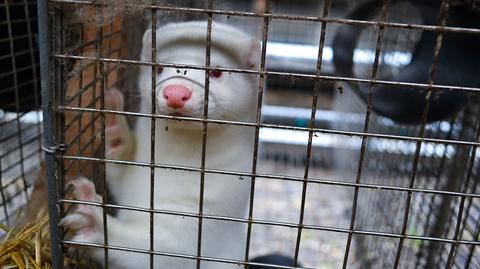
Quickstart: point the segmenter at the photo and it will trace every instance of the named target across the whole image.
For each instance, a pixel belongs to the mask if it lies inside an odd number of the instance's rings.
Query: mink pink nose
[[[189,100],[191,96],[191,92],[187,87],[180,85],[167,85],[163,90],[163,98],[165,99],[167,106],[177,109],[183,107],[188,100]]]

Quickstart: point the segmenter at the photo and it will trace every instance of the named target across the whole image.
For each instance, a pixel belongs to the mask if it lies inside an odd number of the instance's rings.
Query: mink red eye
[[[159,66],[157,66],[156,69],[156,73],[158,74],[162,73],[163,69],[163,67]]]
[[[217,78],[221,77],[222,73],[223,72],[217,69],[214,69],[210,71],[209,74],[210,77]]]

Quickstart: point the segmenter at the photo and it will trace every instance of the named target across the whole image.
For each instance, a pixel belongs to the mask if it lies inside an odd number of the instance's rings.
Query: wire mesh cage
[[[428,143],[420,154],[416,170],[414,188],[418,191],[412,193],[408,214],[409,218],[407,222],[403,222],[406,205],[398,201],[405,201],[406,193],[394,192],[391,187],[409,190],[408,183],[412,176],[412,155],[410,151],[414,149],[413,144],[409,146],[399,145],[395,142],[372,139],[366,150],[363,169],[361,173],[362,183],[370,187],[359,191],[356,229],[385,232],[393,235],[402,229],[413,238],[405,242],[402,259],[406,268],[436,268],[445,267],[448,259],[452,258],[455,268],[465,268],[476,267],[478,262],[474,246],[462,246],[455,252],[455,256],[450,257],[450,244],[431,238],[454,238],[455,230],[459,216],[458,212],[462,197],[459,193],[460,188],[468,188],[468,194],[474,194],[477,183],[477,160],[470,159],[472,154],[461,145],[448,145],[437,143]],[[473,101],[460,113],[448,121],[426,125],[430,137],[439,140],[449,139],[466,140],[475,139],[478,117],[478,101]],[[360,236],[356,239],[360,246],[355,249],[365,255],[364,266],[371,268],[381,268],[393,266],[398,244],[387,237],[383,238]],[[463,240],[476,240],[475,231],[476,224],[475,199],[467,197],[460,222],[462,227],[456,235]],[[347,94],[338,98],[336,105],[341,110],[347,104],[348,110],[358,113],[363,110],[359,105],[360,101],[357,96]],[[419,131],[417,127],[393,125],[389,127],[392,133],[402,134]],[[384,130],[385,117],[375,116],[371,120],[371,130]],[[354,162],[358,161],[358,156],[352,155],[351,150],[344,150],[336,157],[343,162],[346,160]],[[347,174],[355,175],[354,167],[349,167]],[[423,236],[427,237],[431,240],[418,240]]]
[[[47,173],[53,268],[72,267],[71,249],[86,248],[93,259],[86,267],[129,268],[133,266],[180,268],[226,268],[242,266],[257,268],[270,264],[270,268],[474,268],[480,266],[478,249],[480,225],[478,203],[479,158],[477,152],[480,128],[479,81],[474,72],[478,69],[480,29],[475,1],[360,1],[354,4],[344,1],[244,1],[104,1],[38,0],[45,137],[44,147]],[[198,75],[203,94],[196,114],[166,112],[156,103],[168,97],[161,78],[167,75],[185,77]],[[252,81],[251,106],[245,117],[219,116],[210,110],[218,104],[216,79],[222,76],[237,82]],[[69,236],[61,224],[80,208],[89,217],[94,207],[100,238],[95,241]],[[218,64],[218,43],[229,42],[231,55],[242,52],[243,30],[255,39],[258,52],[236,57],[242,60],[255,56],[248,65]],[[165,23],[197,20],[186,41],[201,31],[202,44],[200,61],[182,61],[194,49],[179,41],[169,41],[170,36],[185,30]],[[167,134],[176,134],[176,145],[188,140],[185,133],[176,131],[178,125],[196,126],[190,133],[199,133],[191,155],[174,160],[175,149],[163,140]],[[110,150],[122,142],[112,138],[112,123],[125,119],[125,127],[135,130],[136,138],[123,155],[112,157]],[[142,242],[120,240],[114,233],[119,219],[124,224],[132,223],[132,217],[143,223],[138,233]],[[214,149],[216,130],[235,130],[228,135],[246,134],[247,139],[229,143],[229,152]],[[232,184],[222,190],[223,197],[239,199],[229,207],[243,207],[244,214],[219,209],[214,205],[228,202],[215,200],[211,192],[220,186],[220,182]],[[68,186],[78,187],[78,176],[93,180],[98,197],[72,195]],[[169,205],[170,193],[176,194],[182,179],[192,188],[187,206]],[[140,175],[139,182],[119,191],[113,180],[132,180],[129,175]],[[278,251],[289,257],[283,263],[255,257]],[[36,101],[28,110],[38,109],[37,69],[33,68],[33,84],[29,86]],[[189,246],[168,248],[170,240],[159,240],[165,231]],[[31,63],[35,62],[35,36],[29,21],[28,36]],[[26,189],[25,147],[20,147],[22,191]],[[17,128],[21,127],[22,108],[18,101],[13,112]],[[25,145],[29,133],[18,129],[15,139]],[[209,159],[216,154],[229,161],[218,166]],[[235,32],[234,37],[222,42],[222,30]],[[2,194],[4,209],[8,203],[4,191],[7,181],[2,177]],[[12,32],[9,30],[10,55],[15,55]],[[124,226],[121,237],[128,238],[134,229]],[[168,59],[161,51],[168,47],[176,54]],[[112,105],[117,90],[124,99]],[[40,132],[37,124],[34,139],[38,144]],[[244,95],[238,90],[236,101],[241,103]],[[235,255],[223,255],[225,249],[235,251]],[[219,240],[225,246],[214,251]],[[161,181],[178,176],[178,181]],[[36,143],[34,156],[40,156]],[[7,26],[12,19],[7,11]],[[8,0],[2,7],[9,11]],[[167,41],[177,45],[172,50]],[[17,58],[9,56],[14,66]],[[19,89],[13,100],[19,100]]]
[[[399,117],[394,123],[385,111],[375,111],[387,117],[372,114],[365,126],[340,123],[336,127],[345,130],[366,131],[381,134],[420,137],[437,140],[425,143],[421,146],[412,141],[405,143],[373,138],[361,147],[362,152],[356,156],[350,151],[337,156],[339,163],[347,161],[360,164],[348,173],[364,184],[371,184],[378,187],[389,186],[384,191],[370,190],[358,190],[358,206],[355,225],[356,229],[395,234],[411,235],[412,239],[401,239],[400,243],[387,237],[379,238],[362,235],[357,237],[360,247],[356,249],[367,257],[361,262],[368,268],[380,268],[402,266],[409,268],[436,268],[445,267],[466,268],[479,266],[474,247],[451,245],[446,241],[437,241],[432,238],[475,241],[476,213],[467,213],[476,200],[462,195],[474,194],[478,178],[477,172],[478,160],[475,153],[476,148],[467,148],[462,144],[438,143],[443,140],[465,141],[478,142],[478,100],[476,95],[469,95],[469,101],[459,112],[434,123],[417,126],[399,124]],[[378,66],[378,76],[397,79],[406,79],[402,75],[403,70],[393,62],[395,58],[387,58],[390,54],[405,52],[410,53],[411,61],[419,58],[421,54],[420,44],[426,41],[425,33],[409,30],[402,34],[400,31],[386,29],[382,45],[385,51],[380,54],[384,62],[391,61],[391,63]],[[401,2],[392,4],[393,10],[399,10],[389,18],[396,22],[422,20],[424,24],[428,24],[425,10],[404,6],[415,3]],[[363,114],[368,113],[359,96],[351,93],[337,94],[335,104],[338,110]],[[358,43],[360,48],[375,51],[374,39],[367,36],[380,33],[365,28],[360,34]],[[437,47],[432,65],[428,70],[442,69],[441,55]],[[370,77],[359,62],[353,69],[357,76]],[[420,190],[403,193],[389,190],[392,185],[401,188]],[[444,56],[450,48],[452,40],[444,37]],[[451,14],[454,18],[459,11],[452,7]],[[419,240],[414,238],[424,236],[433,240]],[[420,15],[405,15],[420,11]],[[448,84],[456,80],[442,82]],[[378,94],[377,101],[382,98]]]
[[[38,49],[36,19],[36,3],[32,1],[3,1],[0,5],[0,64],[1,68],[0,83],[0,177],[1,203],[0,224],[12,225],[19,207],[23,206],[26,202],[30,192],[33,180],[38,172],[41,159],[41,148],[40,85],[38,59]]]

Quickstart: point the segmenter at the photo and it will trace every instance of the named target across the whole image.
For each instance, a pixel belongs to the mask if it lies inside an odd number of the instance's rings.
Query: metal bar
[[[456,27],[438,26],[412,24],[388,22],[380,22],[356,20],[333,18],[325,18],[313,16],[286,15],[282,14],[259,13],[238,11],[211,9],[181,7],[166,5],[145,5],[137,4],[133,5],[129,4],[120,5],[120,6],[137,8],[142,7],[146,9],[155,9],[165,11],[172,11],[188,13],[195,13],[219,15],[235,16],[265,18],[280,20],[296,21],[317,22],[332,24],[346,24],[353,25],[376,26],[405,29],[419,30],[434,31],[453,32],[477,34],[480,33],[480,29]],[[70,3],[86,5],[93,5],[98,6],[107,5],[109,4],[91,0],[49,0],[53,3]]]
[[[405,140],[419,142],[429,142],[443,144],[470,146],[480,146],[480,142],[473,142],[458,140],[454,140],[435,138],[429,138],[413,136],[397,135],[391,135],[376,133],[369,133],[349,131],[342,131],[329,129],[319,128],[301,127],[275,124],[259,123],[259,127],[264,128],[282,129],[286,130],[301,131],[311,131],[318,133],[342,135],[350,137],[357,136],[361,137],[384,138],[399,140]],[[97,112],[138,117],[146,117],[144,118],[153,117],[159,119],[167,119],[180,121],[205,122],[219,124],[225,124],[254,127],[258,124],[248,122],[238,121],[207,119],[191,117],[184,117],[165,115],[154,115],[147,113],[132,112],[102,109],[83,108],[60,106],[56,106],[59,111],[65,110],[72,111]]]
[[[83,127],[81,127],[81,118],[78,118],[78,124],[79,124],[78,128],[77,133],[74,137],[65,143],[66,147],[68,148],[74,144],[75,143],[77,143],[80,148],[80,143],[82,136],[84,139],[84,136],[88,128],[89,128],[93,125],[95,125],[95,122],[91,121],[90,121]],[[101,131],[101,130],[99,130],[94,133],[97,133],[99,136]],[[101,115],[97,115],[95,118],[96,121],[100,116]],[[80,152],[77,152],[78,156],[81,156]]]
[[[109,34],[104,34],[104,36],[99,40],[97,37],[91,40],[84,42],[81,44],[79,44],[77,48],[74,49],[77,50],[84,50],[86,46],[87,47],[90,46],[94,46],[95,44],[96,43],[103,40],[103,41],[106,39],[110,39],[110,42],[112,38],[117,35],[121,35],[123,31],[122,30],[118,30],[118,31],[107,33]],[[111,55],[111,53],[106,54],[109,55]],[[85,39],[80,39],[83,40]]]
[[[205,181],[205,168],[207,140],[208,122],[204,121],[202,131],[202,149],[201,153],[200,176],[199,202],[199,206],[198,210],[200,216],[203,215],[204,195]],[[212,14],[207,12],[207,26],[205,54],[205,66],[210,67],[211,61],[211,54],[212,22]],[[210,80],[209,71],[205,70],[204,74],[205,88],[204,92],[203,109],[203,118],[204,120],[208,119],[209,96],[210,88]],[[198,220],[197,249],[197,256],[201,258],[202,248],[202,237],[203,219],[200,217]],[[213,0],[208,0],[205,4],[208,9],[213,9]],[[199,269],[201,268],[201,260],[197,258],[196,263],[196,268]]]
[[[82,138],[82,134],[84,134],[88,128],[95,127],[95,122],[91,121],[89,121],[81,130],[83,133],[78,134],[68,142],[64,144],[67,150],[68,149],[69,149],[75,142],[80,140]],[[91,143],[93,143],[96,139],[98,137],[101,135],[101,130],[99,129],[97,130],[95,130],[92,135],[84,146],[82,146],[82,149],[80,153],[83,154],[84,152],[87,148],[85,145]],[[99,119],[100,115],[98,115],[95,117],[95,121]]]
[[[407,191],[422,193],[435,194],[474,198],[480,198],[480,194],[470,193],[465,193],[450,191],[444,191],[431,189],[415,188],[390,186],[390,185],[371,184],[361,183],[349,183],[348,180],[342,181],[313,178],[309,178],[307,183],[312,183],[339,186],[356,187],[380,190],[392,190],[404,192],[409,192]],[[144,167],[149,167],[153,166],[157,168],[179,170],[185,171],[200,172],[200,168],[176,165],[156,164],[152,164],[140,162],[107,159],[88,157],[64,155],[60,157],[67,160],[80,160],[94,162],[102,162],[127,165],[134,165]],[[261,174],[257,173],[257,178],[273,179],[299,182],[303,182],[303,177],[284,176],[269,174]],[[227,175],[248,177],[252,177],[253,173],[249,173],[234,171],[211,169],[205,168],[206,173]]]
[[[65,96],[67,89],[66,75],[67,71],[65,67],[66,61],[59,61],[53,62],[54,64],[54,69],[52,74],[54,79],[53,93],[55,102],[53,107],[54,109],[54,130],[57,144],[63,144],[65,140],[65,134],[61,127],[65,125],[65,113],[56,113],[55,109],[57,105],[65,105]],[[52,50],[49,54],[56,53],[66,53],[66,45],[67,35],[65,31],[65,14],[62,9],[55,10],[52,25],[53,23],[53,33],[56,33],[55,38],[51,38]],[[57,178],[56,185],[57,183],[56,190],[58,197],[62,198],[66,195],[65,190],[65,175],[63,174],[65,162],[57,157],[62,155],[60,151],[53,154],[56,162],[56,171],[55,173]],[[58,231],[59,235],[59,240],[63,240],[66,233],[63,227],[59,227]],[[65,216],[65,209],[62,207],[58,207],[61,219]],[[62,246],[63,251],[60,258],[61,260],[68,251],[68,249]]]
[[[330,185],[339,186],[356,187],[380,190],[393,190],[405,192],[413,192],[435,194],[457,196],[459,197],[480,198],[480,194],[455,192],[451,191],[445,191],[429,189],[404,187],[399,187],[387,185],[359,183],[349,183],[348,180],[342,181],[309,178],[307,183],[312,183]],[[177,165],[153,164],[141,162],[109,159],[64,155],[59,157],[68,160],[81,160],[95,162],[102,162],[115,164],[130,165],[145,167],[149,167],[153,166],[156,168],[187,171],[200,172],[202,171],[198,168]],[[298,177],[256,173],[255,176],[258,178],[273,179],[300,182],[304,181],[303,177]],[[204,173],[220,174],[247,177],[251,177],[255,174],[250,173],[234,171],[211,169],[206,168]]]
[[[374,62],[372,68],[371,79],[373,80],[377,76],[377,72],[379,63],[379,59],[383,41],[384,32],[385,28],[383,26],[379,26],[376,45],[375,56]],[[373,89],[374,85],[370,82],[368,90],[368,100],[367,109],[365,117],[363,133],[368,133],[369,129],[370,119],[372,111],[373,95]],[[366,152],[367,137],[362,137],[360,153],[355,182],[360,184],[364,160]],[[353,230],[355,225],[356,215],[358,203],[359,188],[355,187],[354,194],[352,204],[352,209],[350,225],[350,230]],[[349,233],[347,240],[344,256],[342,268],[345,269],[347,268],[349,253],[351,245],[353,234]],[[382,22],[386,21],[390,4],[390,0],[383,0],[381,15],[379,19]]]
[[[48,9],[47,0],[37,0],[37,10],[39,33],[39,45],[41,81],[43,117],[44,143],[45,148],[50,148],[56,145],[55,141],[54,132],[54,97],[53,88],[50,84],[49,45],[49,36]],[[59,242],[57,225],[59,218],[57,206],[57,193],[56,189],[55,162],[54,156],[50,154],[45,154],[45,160],[47,171],[47,186],[48,202],[49,224],[50,237],[52,257],[52,265],[53,269],[59,269],[63,268],[63,259],[61,254],[63,250]]]
[[[157,60],[157,19],[156,10],[152,8],[151,13],[151,40],[152,38],[151,47],[151,61],[156,64]],[[157,92],[156,67],[154,64],[151,68],[151,113],[156,115],[157,101]],[[156,119],[151,117],[151,122],[150,151],[150,161],[153,165],[155,162],[155,149],[156,145],[155,141],[156,137]],[[154,191],[155,185],[155,168],[152,166],[150,169],[150,209],[154,210],[155,204],[155,195]],[[149,225],[150,227],[150,251],[154,251],[155,242],[154,231],[154,213],[150,213]],[[150,253],[150,269],[154,269],[154,255]],[[153,4],[156,0],[152,0]]]
[[[274,226],[299,229],[298,223],[275,221],[270,220],[252,219],[205,214],[201,215],[194,213],[180,211],[166,210],[162,210],[156,209],[152,211],[148,208],[113,204],[65,199],[60,199],[59,203],[78,204],[102,207],[139,212],[151,213],[185,217],[194,218],[199,218],[223,221],[241,223],[249,223],[263,225]],[[317,225],[303,225],[303,229],[333,232],[345,234],[352,233],[359,235],[364,235],[381,237],[399,239],[404,237],[403,235],[392,233],[372,231],[362,230],[352,230],[345,228]],[[480,246],[480,242],[475,240],[455,240],[438,237],[406,235],[404,235],[406,239],[415,240],[421,240],[432,241],[442,243],[452,243],[457,242],[460,244],[475,246]]]
[[[86,106],[90,107],[90,105],[92,109],[96,108],[97,101],[101,101],[102,96],[101,94],[97,96],[97,83],[99,78],[98,77],[98,70],[99,66],[98,64],[98,59],[101,55],[100,56],[97,52],[96,58],[97,57],[95,60],[97,61],[93,63],[93,76],[92,81],[94,82],[94,86],[92,88],[92,99],[89,105]],[[90,122],[96,123],[99,115],[98,113],[92,113],[91,115]],[[102,150],[95,147],[95,143],[93,143],[93,138],[91,145],[90,143],[92,155],[96,152],[100,151]],[[98,135],[97,130],[96,131],[97,127],[94,123],[93,125],[92,123],[90,133],[93,134]],[[103,212],[106,210],[102,210],[102,220],[104,220]],[[98,38],[98,37],[99,36],[95,35],[95,43]],[[100,132],[106,133],[104,131],[100,130]],[[82,29],[82,31],[86,31],[86,29]],[[105,154],[100,156],[105,157]],[[102,145],[98,146],[102,148]],[[106,151],[102,151],[104,152],[99,154],[102,154]],[[105,200],[101,201],[105,203]],[[87,147],[88,145],[89,144],[85,145]]]
[[[193,255],[180,254],[168,252],[164,252],[156,251],[152,252],[147,250],[117,246],[96,244],[92,243],[85,243],[67,240],[63,240],[62,243],[72,245],[83,247],[98,248],[104,248],[121,251],[131,252],[145,254],[151,254],[159,256],[171,257],[178,258],[195,260],[198,259],[205,261],[221,263],[225,263],[239,265],[249,265],[268,266],[268,268],[297,269],[318,269],[320,268],[304,267],[293,267],[289,266],[275,265],[253,262],[248,262],[236,260],[229,259],[225,259],[209,257],[200,257]]]
[[[299,222],[299,227],[297,233],[295,249],[294,254],[293,265],[298,265],[298,260],[302,233],[302,229],[304,218],[306,199],[309,172],[311,156],[313,138],[314,132],[309,130],[305,162],[304,177],[304,181],[302,187],[301,205],[300,209]],[[327,24],[322,22],[321,29],[317,58],[316,69],[316,75],[320,75],[322,70],[323,50],[325,44],[326,28]],[[320,84],[318,80],[314,83],[313,96],[311,111],[311,115],[309,125],[310,128],[314,127],[316,116],[318,96],[319,96]],[[331,1],[329,0],[324,1],[323,9],[322,18],[328,17]]]
[[[64,126],[63,127],[63,131],[65,132],[73,126],[74,126],[75,122],[77,122],[79,118],[80,118],[84,115],[84,111],[75,111],[78,112],[70,121],[66,122]],[[100,101],[100,96],[93,99],[89,103],[84,106],[86,107],[94,107],[97,102]],[[100,115],[100,113],[92,113],[92,118],[97,119]],[[94,120],[90,121],[93,122],[94,122]]]
[[[87,140],[81,148],[80,150],[80,154],[78,155],[82,155],[88,147],[90,147],[99,135],[100,135],[101,131],[102,130],[98,130],[94,133],[93,133],[89,140]],[[71,161],[69,165],[64,169],[64,173],[67,173],[73,164],[74,161]],[[66,145],[68,146],[66,148],[68,149],[70,145]]]
[[[73,142],[78,140],[77,145],[77,156],[81,156],[82,153],[81,148],[82,148],[81,143],[81,135],[85,133],[89,125],[82,128],[82,117],[84,113],[80,111],[71,121],[72,126],[75,122],[78,126],[77,131],[77,135],[69,142],[67,144],[73,143]],[[81,89],[83,88],[83,77],[84,73],[80,71],[78,82],[78,88]],[[78,97],[78,101],[77,106],[82,108],[82,93]],[[76,162],[77,166],[77,172],[80,177],[81,161]],[[80,40],[84,40],[85,36],[84,35],[84,28],[82,27],[80,34]],[[67,165],[64,170],[66,174],[71,167],[71,165]],[[63,129],[65,133],[68,129],[66,126],[70,124],[66,122]],[[65,104],[68,105],[69,97],[66,97]],[[83,48],[79,52],[83,54]],[[94,124],[94,122],[89,122],[89,124]],[[70,163],[73,164],[75,162]]]
[[[94,88],[94,87],[97,82],[98,81],[92,81],[84,85],[81,86],[72,96],[68,96],[66,99],[66,105],[70,105],[73,101],[81,96],[90,89]],[[80,72],[80,77],[83,77],[83,72]]]
[[[82,72],[86,71],[96,64],[95,63],[93,60],[92,62],[84,63],[78,67],[75,71],[67,75],[68,80],[69,79],[74,78],[77,74],[81,74]],[[82,51],[86,49],[84,48],[86,47],[82,46],[75,49],[76,50],[80,50],[79,54],[81,55],[79,56],[83,56],[83,52]],[[105,54],[110,57],[112,54],[112,52],[115,52],[119,50],[120,49],[116,49],[112,50],[109,50],[109,53]],[[108,71],[104,71],[109,73],[115,71],[115,69],[111,68],[108,69]],[[92,40],[93,45],[95,42],[99,42],[96,38],[94,43]]]
[[[75,93],[75,94],[66,98],[66,105],[68,106],[72,104],[75,99],[78,99],[82,97],[84,93],[85,93],[89,90],[95,91],[95,86],[97,82],[98,81],[92,81],[84,85],[83,84],[83,71],[79,77],[79,81],[82,81],[82,87],[79,88]],[[95,101],[100,101],[97,99],[93,99],[90,104],[91,105],[87,105],[84,107],[93,107],[91,106],[97,102]],[[76,120],[71,120],[73,121],[69,122],[71,124]],[[68,129],[65,126],[64,130]],[[77,106],[80,107],[82,106]]]
[[[103,26],[96,26],[96,39],[97,41],[95,45],[96,57],[97,57],[96,66],[98,66],[99,75],[100,103],[100,108],[105,110],[105,83],[106,78],[104,70],[104,62],[99,61],[98,58],[102,57],[104,48],[103,47]],[[100,119],[100,129],[101,131],[100,136],[101,140],[100,151],[100,155],[105,158],[105,150],[106,148],[105,141],[106,118],[104,113],[102,113]],[[102,203],[106,202],[108,198],[106,178],[106,167],[105,163],[100,163],[100,179],[103,185],[102,199]],[[103,227],[104,235],[103,233],[104,244],[108,245],[108,221],[106,208],[102,206],[102,211]],[[109,268],[109,257],[108,248],[104,248],[104,262],[103,266],[107,269]]]
[[[155,65],[162,66],[165,68],[178,68],[190,70],[208,70],[217,69],[224,72],[239,73],[273,76],[283,76],[293,78],[303,79],[324,80],[334,82],[339,82],[362,83],[385,85],[395,87],[408,87],[416,89],[448,90],[453,90],[451,91],[459,90],[472,93],[480,93],[480,88],[470,87],[453,86],[417,83],[402,82],[381,80],[364,79],[335,76],[295,73],[272,71],[258,71],[245,69],[233,68],[207,67],[199,65],[177,64],[159,62],[155,64],[147,61],[104,58],[98,58],[100,59],[84,56],[80,56],[64,54],[55,54],[51,56],[59,59],[96,60],[104,62],[131,65],[137,65],[150,66]]]
[[[248,225],[248,231],[244,262],[230,261],[240,265],[248,265],[250,246],[251,228],[253,224],[280,226],[298,229],[294,257],[295,263],[298,259],[303,229],[313,228],[322,231],[339,232],[348,236],[348,240],[343,263],[343,269],[347,266],[350,244],[353,235],[383,236],[400,240],[396,254],[394,268],[399,265],[404,239],[439,242],[452,244],[451,250],[466,241],[438,237],[408,235],[406,231],[412,194],[416,192],[443,195],[467,199],[480,198],[480,194],[456,191],[441,191],[438,184],[431,190],[426,187],[414,187],[421,150],[424,142],[453,145],[479,147],[479,140],[465,141],[469,139],[463,137],[457,140],[451,137],[425,138],[425,116],[428,111],[428,104],[425,111],[419,136],[377,134],[369,131],[369,123],[372,93],[375,85],[390,85],[396,87],[406,86],[411,88],[427,90],[427,104],[434,90],[451,89],[475,94],[480,93],[480,88],[438,85],[434,85],[435,64],[432,70],[430,83],[424,84],[376,80],[375,76],[382,44],[383,29],[387,27],[433,31],[438,32],[440,37],[444,32],[480,34],[480,29],[471,29],[452,27],[413,25],[397,23],[360,21],[326,18],[325,12],[321,17],[279,15],[266,12],[259,14],[255,13],[217,10],[213,8],[213,0],[209,0],[207,9],[181,8],[169,6],[145,5],[144,7],[151,10],[152,18],[152,25],[156,24],[156,11],[176,11],[206,14],[209,20],[205,66],[166,64],[156,62],[155,51],[156,27],[152,27],[152,62],[117,59],[111,59],[111,47],[107,57],[101,57],[103,50],[93,59],[101,69],[111,64],[147,65],[154,71],[157,66],[204,70],[206,83],[203,117],[195,118],[160,115],[155,115],[156,100],[155,72],[152,72],[152,113],[141,113],[117,111],[105,109],[103,94],[105,84],[108,84],[108,70],[100,70],[103,87],[100,94],[100,110],[94,104],[98,101],[95,97],[90,108],[81,108],[82,96],[89,88],[82,89],[68,99],[69,104],[56,107],[54,111],[61,112],[72,111],[80,113],[74,118],[79,123],[85,112],[92,113],[92,122],[100,116],[103,122],[100,132],[104,135],[106,113],[114,115],[149,118],[151,122],[151,161],[143,163],[126,161],[108,160],[103,156],[99,158],[93,158],[78,156],[60,156],[60,161],[81,161],[100,162],[104,170],[106,163],[146,166],[151,170],[150,185],[150,207],[146,208],[111,206],[103,199],[102,203],[94,204],[102,206],[106,225],[105,213],[107,208],[139,210],[150,214],[150,250],[136,250],[150,255],[150,268],[154,268],[154,256],[164,254],[154,250],[154,214],[164,214],[164,211],[154,209],[154,171],[158,168],[200,172],[199,214],[175,212],[171,215],[198,217],[197,255],[183,255],[195,260],[199,269],[202,260],[209,260],[201,255],[203,219],[217,219],[244,223]],[[260,123],[260,118],[264,83],[260,83],[259,90],[256,123],[208,119],[208,72],[213,69],[210,65],[209,52],[210,48],[211,22],[213,15],[242,16],[264,19],[263,27],[262,60],[264,66],[270,20],[308,21],[321,22],[322,26],[316,75],[261,70],[249,70],[229,68],[214,68],[223,71],[237,73],[256,74],[260,76],[260,81],[265,81],[268,76],[281,76],[306,79],[313,79],[315,83],[309,128]],[[361,79],[321,75],[322,61],[322,50],[327,23],[342,23],[377,27],[381,30],[378,36],[375,60],[371,79]],[[318,84],[321,80],[330,82],[335,81],[348,81],[356,83],[369,83],[369,102],[363,132],[342,131],[314,128],[313,122],[316,116],[316,106],[318,94]],[[413,141],[417,143],[416,147],[413,173],[408,187],[396,187],[385,184],[361,184],[362,164],[365,160],[367,140],[377,138]],[[278,175],[263,175],[256,172],[260,128],[270,128],[308,132],[309,136],[307,145],[305,170],[303,177],[290,177]],[[357,170],[356,179],[354,183],[322,179],[310,179],[309,174],[313,137],[317,133],[362,137],[359,166]],[[207,133],[207,127],[209,123],[255,127],[256,134],[251,173],[239,173],[232,171],[205,169]],[[203,123],[202,158],[200,168],[157,164],[155,158],[155,123],[159,119]],[[406,205],[401,233],[387,233],[355,230],[355,214],[359,189],[394,190],[407,193]],[[305,207],[308,183],[340,186],[354,188],[355,192],[353,212],[349,228],[326,227],[302,224]],[[205,173],[247,176],[252,178],[249,206],[249,218],[242,219],[203,215],[203,201]],[[253,220],[253,208],[255,196],[255,181],[260,178],[269,179],[286,180],[303,183],[299,223],[286,223]],[[67,59],[88,60],[93,57],[78,56],[63,54],[52,54],[51,61],[59,61]],[[85,246],[102,247],[107,254],[109,249],[136,251],[130,248],[111,246],[106,242],[102,244],[76,244]],[[50,0],[54,3],[76,3],[92,5],[99,7],[104,4],[97,1]],[[93,140],[97,133],[93,129],[94,124],[90,124],[83,128],[79,127],[79,134],[68,145],[80,140],[82,130],[91,127],[93,136],[86,145],[93,145]],[[106,35],[103,33],[95,39],[94,43],[104,42]],[[79,101],[78,108],[68,106],[76,99]],[[476,241],[468,241],[467,245],[474,247],[480,244]],[[76,155],[84,154],[79,144]],[[386,16],[386,6],[389,1],[385,0],[383,16]],[[213,259],[218,262],[229,262],[222,259]],[[72,242],[62,240],[62,243],[71,244]],[[173,257],[182,256],[173,253]],[[105,147],[103,136],[102,147]],[[105,169],[103,173],[105,184]],[[94,94],[97,87],[93,87]]]
[[[259,133],[261,126],[260,119],[261,121],[261,110],[263,99],[263,95],[266,78],[266,76],[264,73],[266,66],[265,64],[266,60],[266,52],[270,19],[266,16],[263,21],[262,37],[261,60],[259,68],[260,75],[258,92],[257,99],[256,118],[254,126],[255,126],[255,133],[252,165],[251,180],[250,196],[249,200],[248,217],[249,220],[247,228],[247,234],[245,250],[245,262],[249,261],[250,244],[252,231],[252,224],[254,203],[255,189],[255,183],[257,175],[257,160],[259,141]],[[270,13],[272,6],[272,0],[266,0],[265,5],[265,13]]]
[[[430,86],[434,83],[440,52],[442,46],[443,36],[444,32],[440,31],[437,36],[432,63],[430,67],[429,82]],[[430,106],[432,95],[431,89],[427,89],[425,109],[424,109],[421,120],[418,137],[424,137],[426,122],[428,113]],[[409,183],[409,187],[413,187],[415,183],[420,157],[420,152],[422,145],[422,141],[417,141],[415,156],[413,162],[412,175]],[[439,24],[443,26],[446,25],[450,5],[449,0],[442,0],[439,12],[438,19]],[[401,231],[401,235],[405,235],[408,223],[411,201],[413,193],[409,191],[407,195],[403,220]],[[399,241],[394,264],[394,269],[398,268],[404,243],[404,238],[402,237]]]

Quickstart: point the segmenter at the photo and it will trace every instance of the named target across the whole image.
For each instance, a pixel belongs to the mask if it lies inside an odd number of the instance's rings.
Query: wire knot
[[[48,154],[62,153],[66,151],[66,145],[64,144],[59,144],[57,145],[52,146],[48,147],[44,146],[41,147],[44,152]]]

